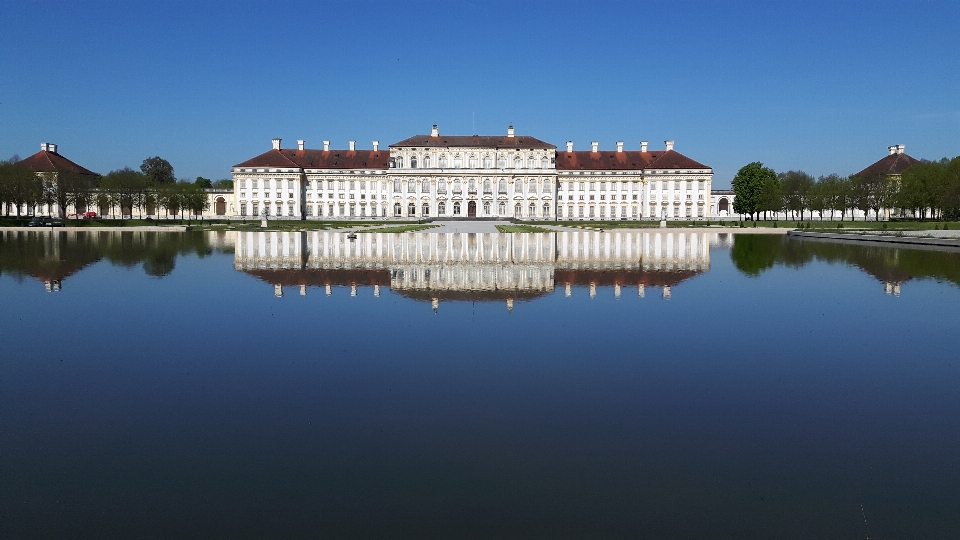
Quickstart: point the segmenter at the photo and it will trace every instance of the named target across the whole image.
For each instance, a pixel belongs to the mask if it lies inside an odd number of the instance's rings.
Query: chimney
[[[48,150],[52,153],[56,154],[57,152],[57,145],[49,142],[48,146]],[[900,148],[900,152],[898,153],[902,153],[902,149],[903,147],[902,145],[898,148]]]
[[[647,152],[648,150],[648,142],[646,141],[641,141],[640,146],[640,151],[643,152]]]
[[[272,148],[275,150],[279,150],[280,148],[281,143],[281,139],[279,138],[273,138],[272,141]]]
[[[329,151],[330,149],[330,141],[328,140],[324,140],[323,143],[323,150],[325,151]]]
[[[893,146],[888,146],[888,155],[894,155],[897,151],[897,146],[895,145],[891,145]]]
[[[431,130],[431,137],[438,137],[439,135],[438,127],[436,123],[434,123]]]
[[[379,149],[379,141],[374,140],[372,143],[373,151],[378,151]]]
[[[618,153],[622,153],[623,151],[624,142],[623,141],[619,141],[616,143],[617,147],[617,151]]]
[[[897,145],[897,154],[903,154],[905,149],[905,145],[900,144],[902,145]],[[56,153],[56,145],[51,145],[53,148],[52,152]]]
[[[297,141],[298,145],[298,150],[303,151],[304,149],[305,141],[303,140],[299,140]]]
[[[515,136],[514,128],[512,122],[511,122],[508,128],[507,133],[507,137],[511,138]]]
[[[351,151],[355,151],[355,146],[356,142],[354,140],[350,140],[352,141],[349,141],[349,150]]]
[[[593,141],[591,142],[592,152],[596,153],[597,152],[598,152],[599,141]]]
[[[569,152],[573,152],[573,141],[567,141],[566,144],[566,151]]]
[[[48,143],[44,142],[43,141],[40,145],[41,152],[42,151],[47,151],[48,149]],[[890,147],[891,149],[894,147]]]
[[[674,145],[675,141],[673,140],[666,140],[664,141],[665,145],[665,150],[667,151],[671,151],[674,149]]]

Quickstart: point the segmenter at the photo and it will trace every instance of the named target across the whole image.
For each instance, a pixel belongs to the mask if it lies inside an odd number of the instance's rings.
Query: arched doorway
[[[468,206],[467,213],[468,217],[476,217],[477,213],[477,208],[476,201],[470,201],[468,202]]]
[[[721,216],[726,216],[729,212],[729,201],[725,198],[720,198],[718,205],[718,211]]]
[[[226,213],[226,203],[224,197],[217,197],[215,203],[215,214],[218,216],[224,216]]]

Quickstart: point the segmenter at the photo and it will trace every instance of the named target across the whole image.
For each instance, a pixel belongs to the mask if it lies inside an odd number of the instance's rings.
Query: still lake
[[[0,233],[0,538],[865,538],[956,538],[960,524],[960,252],[855,245],[773,236],[675,232],[512,234],[346,234],[326,231],[299,233],[70,232]]]

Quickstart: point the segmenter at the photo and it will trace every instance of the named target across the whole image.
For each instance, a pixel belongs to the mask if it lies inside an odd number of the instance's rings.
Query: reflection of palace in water
[[[514,300],[535,298],[552,292],[560,285],[569,297],[574,287],[586,287],[594,297],[597,286],[612,286],[615,295],[620,296],[625,288],[632,288],[642,297],[648,287],[661,288],[662,297],[670,298],[672,286],[709,269],[709,241],[729,242],[727,235],[677,232],[577,232],[500,234],[474,233],[368,233],[353,235],[323,231],[305,232],[238,232],[235,248],[235,268],[274,285],[275,294],[282,297],[283,287],[298,286],[303,296],[309,287],[322,287],[330,295],[334,286],[349,286],[351,295],[358,295],[358,287],[371,287],[373,295],[379,295],[381,285],[407,297],[431,301],[435,308],[441,300],[505,300],[511,309]]]

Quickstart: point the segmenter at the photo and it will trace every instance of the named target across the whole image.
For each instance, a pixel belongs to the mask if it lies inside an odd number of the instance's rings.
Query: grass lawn
[[[500,233],[541,233],[556,232],[551,230],[546,229],[532,225],[522,224],[512,224],[502,225],[498,224],[496,227]]]

